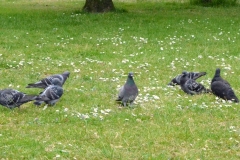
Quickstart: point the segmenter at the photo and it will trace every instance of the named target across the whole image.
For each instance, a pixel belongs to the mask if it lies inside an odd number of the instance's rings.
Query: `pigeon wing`
[[[35,100],[34,104],[39,105],[43,103],[44,102],[48,104],[52,104],[51,105],[56,103],[60,98],[63,94],[63,90],[62,87],[58,86],[54,86],[52,85],[48,87],[37,97],[36,98],[36,102]]]
[[[62,74],[58,74],[52,75],[40,80],[41,81],[35,82],[37,83],[33,83],[27,84],[29,85],[25,88],[41,88],[45,89],[46,88],[50,85],[52,84],[52,80],[56,78],[57,79],[60,81],[61,85],[62,86],[65,82],[69,76],[70,74],[71,73],[67,71]]]
[[[117,97],[116,101],[121,101],[123,99],[124,95],[124,86],[123,86],[119,89],[118,98]]]
[[[183,75],[183,73],[189,78],[187,79],[193,79],[195,80],[207,74],[205,73],[207,72],[192,72],[182,71],[184,72],[181,74],[178,75],[170,81],[171,82],[167,84],[172,86],[176,85],[180,85],[180,81]]]
[[[64,91],[60,88],[62,87],[52,86],[50,87],[48,87],[44,92],[40,94],[41,95],[37,97],[36,100],[47,101],[51,100],[58,99],[62,96],[63,92]]]
[[[192,95],[197,94],[199,94],[206,91],[205,87],[201,84],[192,79],[189,79],[185,84],[183,90],[187,93]]]

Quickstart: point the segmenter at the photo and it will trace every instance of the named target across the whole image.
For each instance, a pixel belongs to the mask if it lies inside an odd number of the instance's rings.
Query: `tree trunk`
[[[213,1],[211,0],[202,0],[202,2],[206,4],[207,3],[211,3]]]
[[[106,12],[113,11],[115,10],[114,5],[112,1],[113,0],[86,0],[85,4],[83,8],[83,11],[90,12]]]

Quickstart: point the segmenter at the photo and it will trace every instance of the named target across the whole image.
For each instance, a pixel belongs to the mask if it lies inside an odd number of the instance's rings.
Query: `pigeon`
[[[221,77],[220,73],[220,69],[218,68],[217,68],[214,76],[211,82],[211,89],[214,95],[216,95],[216,96],[221,98],[225,100],[230,100],[237,103],[239,102],[239,100],[235,94],[229,83]]]
[[[45,89],[46,88],[50,85],[52,84],[52,79],[56,78],[59,79],[59,80],[61,84],[60,86],[64,86],[63,85],[67,79],[69,77],[70,73],[69,71],[65,71],[65,72],[61,74],[57,74],[49,76],[35,83],[33,83],[27,84],[29,85],[25,88],[41,88]]]
[[[63,94],[63,88],[61,86],[62,83],[61,82],[58,78],[53,78],[52,80],[52,84],[50,85],[42,92],[35,98],[35,100],[34,104],[38,106],[45,102],[48,106],[48,104],[52,106],[55,105],[56,102],[59,101],[60,98]]]
[[[127,105],[127,103],[130,103],[130,107],[131,106],[138,95],[138,89],[134,81],[133,77],[133,73],[131,71],[128,75],[126,83],[121,87],[119,91],[118,98],[115,100],[122,103],[125,108]]]
[[[186,73],[188,78],[196,80],[197,79],[201,77],[202,76],[206,75],[206,72],[186,72],[185,70],[185,74]],[[180,80],[183,75],[184,74],[180,74],[178,75],[169,82],[168,85],[172,86],[179,85],[180,85]]]
[[[190,77],[189,79],[189,75],[188,72],[182,72],[182,75],[180,81],[180,85],[182,90],[186,93],[192,95],[204,93],[208,93],[210,91],[207,89],[201,84],[195,81],[195,78],[191,79]]]
[[[0,103],[1,105],[6,107],[12,109],[16,107],[20,108],[21,105],[30,101],[31,101],[35,100],[36,96],[37,95],[28,95],[19,91],[12,89],[2,89],[4,90],[0,90]]]

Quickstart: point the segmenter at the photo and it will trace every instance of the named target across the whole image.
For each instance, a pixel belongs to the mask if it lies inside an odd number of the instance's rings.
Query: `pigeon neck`
[[[215,78],[221,77],[220,76],[220,74],[218,72],[216,75],[215,73]]]
[[[220,77],[220,70],[217,69],[215,73],[215,77]]]
[[[129,84],[134,84],[134,81],[132,77],[128,77],[127,82]]]

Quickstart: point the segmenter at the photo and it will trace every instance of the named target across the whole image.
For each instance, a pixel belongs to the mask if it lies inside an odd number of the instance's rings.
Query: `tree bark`
[[[83,8],[83,11],[88,12],[93,12],[97,13],[104,12],[114,11],[115,9],[114,5],[112,1],[113,0],[86,0],[85,4]]]
[[[211,3],[213,1],[211,0],[202,0],[203,3]]]

